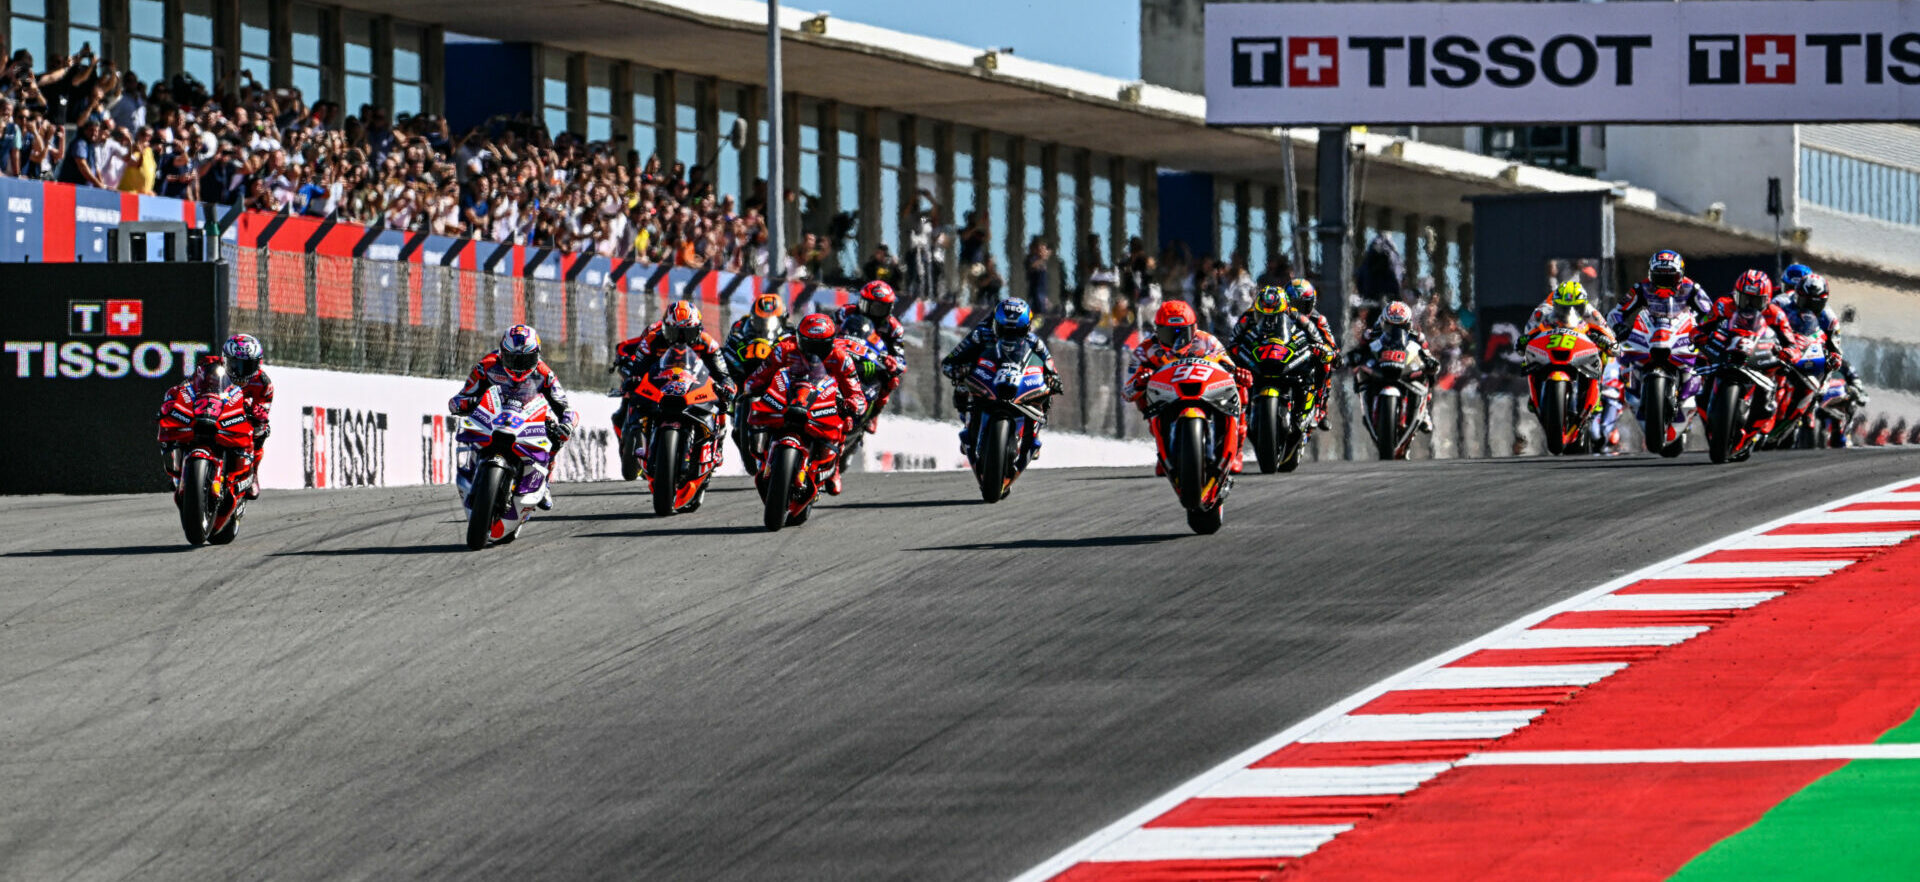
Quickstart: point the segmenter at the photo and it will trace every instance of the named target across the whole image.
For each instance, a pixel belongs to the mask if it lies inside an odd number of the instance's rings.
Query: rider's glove
[[[1046,380],[1046,385],[1047,389],[1050,394],[1060,394],[1063,390],[1063,383],[1057,374],[1048,374]]]
[[[458,398],[450,405],[450,412],[455,415],[465,416],[471,413],[475,408],[477,404],[477,400],[469,398]]]
[[[548,437],[556,443],[565,443],[571,436],[573,428],[570,422],[564,419],[550,420],[548,426]]]
[[[271,435],[271,425],[265,421],[261,421],[255,424],[254,438],[256,444],[265,440]]]

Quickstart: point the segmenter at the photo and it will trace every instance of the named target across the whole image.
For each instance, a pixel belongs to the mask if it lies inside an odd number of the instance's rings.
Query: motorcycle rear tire
[[[1218,532],[1223,522],[1223,506],[1217,506],[1204,511],[1189,511],[1187,515],[1188,524],[1195,533],[1201,535],[1210,535]]]
[[[795,448],[782,445],[771,453],[766,479],[764,524],[767,530],[776,532],[787,525],[790,500],[796,473],[800,465],[801,452]]]
[[[1390,397],[1382,396],[1376,401],[1373,412],[1373,434],[1379,460],[1388,461],[1397,459],[1401,414],[1404,403],[1400,396]]]
[[[1568,413],[1568,385],[1565,381],[1553,380],[1541,384],[1538,416],[1549,454],[1561,455],[1567,452],[1566,432]]]
[[[1281,457],[1282,434],[1280,412],[1280,399],[1276,397],[1261,396],[1254,399],[1253,409],[1249,423],[1249,432],[1260,471],[1264,474],[1272,474],[1278,470]]]
[[[620,453],[621,474],[623,481],[633,481],[637,479],[640,473],[640,463],[635,448],[635,434],[628,432],[622,436],[619,453]]]
[[[480,550],[487,545],[505,487],[507,469],[495,459],[479,464],[469,495],[470,512],[467,533],[467,545],[470,550]]]
[[[1000,501],[1006,494],[1011,457],[1010,450],[1011,424],[999,416],[989,416],[983,428],[976,457],[979,464],[978,481],[983,501],[990,504]]]
[[[1642,406],[1645,417],[1643,421],[1643,443],[1647,452],[1664,454],[1667,447],[1666,434],[1672,422],[1671,406],[1672,402],[1670,383],[1667,377],[1655,373],[1646,376],[1641,394]]]
[[[182,469],[178,508],[185,538],[192,547],[207,544],[210,525],[217,502],[211,498],[212,462],[202,458],[189,458]]]
[[[649,480],[655,516],[665,517],[675,513],[675,499],[680,481],[680,467],[683,456],[684,429],[676,425],[667,425],[658,429],[650,447]]]
[[[1738,405],[1744,391],[1744,384],[1735,382],[1717,386],[1710,402],[1707,420],[1708,451],[1710,462],[1721,464],[1735,458],[1734,439],[1741,416],[1738,412]]]
[[[1198,417],[1183,417],[1175,424],[1170,449],[1177,494],[1182,507],[1192,511],[1200,506],[1204,476],[1204,443],[1203,420]]]

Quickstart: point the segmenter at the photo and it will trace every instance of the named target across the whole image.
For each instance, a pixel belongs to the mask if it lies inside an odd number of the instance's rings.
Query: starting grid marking
[[[1154,820],[1193,800],[1276,801],[1346,797],[1394,798],[1410,792],[1455,766],[1584,765],[1655,763],[1720,763],[1863,759],[1920,759],[1920,744],[1886,744],[1759,748],[1489,752],[1476,749],[1521,729],[1548,712],[1557,699],[1523,692],[1583,689],[1630,666],[1626,663],[1451,666],[1478,651],[1674,646],[1710,630],[1707,625],[1576,628],[1539,627],[1553,617],[1567,612],[1654,613],[1753,609],[1785,591],[1619,593],[1624,587],[1651,580],[1818,579],[1852,565],[1856,559],[1831,559],[1832,549],[1859,548],[1862,557],[1920,536],[1920,529],[1874,529],[1874,524],[1920,523],[1920,484],[1908,479],[1750,529],[1604,584],[1395,675],[1282,732],[1158,798],[1016,878],[1015,882],[1045,882],[1069,873],[1074,879],[1099,879],[1100,865],[1124,864],[1128,872],[1160,864],[1157,879],[1208,879],[1215,861],[1280,860],[1303,857],[1356,826],[1352,824],[1240,824],[1152,826]],[[1353,743],[1384,746],[1415,742],[1460,742],[1466,748],[1446,761],[1355,765],[1253,766],[1288,745]],[[1474,689],[1520,696],[1504,709],[1374,714],[1353,712],[1384,695],[1412,691],[1452,690],[1475,701]],[[1727,550],[1793,551],[1830,555],[1825,559],[1702,563],[1699,559]],[[1859,525],[1859,531],[1830,532],[1837,525]],[[1510,709],[1535,700],[1538,709]],[[1823,525],[1806,533],[1790,528]]]

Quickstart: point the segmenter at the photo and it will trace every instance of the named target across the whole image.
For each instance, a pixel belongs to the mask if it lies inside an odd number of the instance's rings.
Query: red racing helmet
[[[1175,351],[1183,350],[1192,342],[1197,324],[1197,316],[1191,305],[1184,301],[1172,300],[1163,303],[1156,313],[1154,321],[1156,339],[1162,347]]]
[[[877,324],[891,317],[897,299],[893,288],[885,281],[873,281],[865,285],[859,292],[859,311]]]
[[[820,313],[813,313],[802,319],[797,330],[797,346],[803,354],[819,358],[824,358],[831,353],[837,333],[837,325],[830,316]]]

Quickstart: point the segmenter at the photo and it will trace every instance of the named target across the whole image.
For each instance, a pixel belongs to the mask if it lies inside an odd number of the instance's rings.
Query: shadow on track
[[[733,535],[768,532],[761,525],[729,525],[692,528],[681,528],[585,534],[582,538],[620,538],[625,539],[676,536],[700,536]]]
[[[1145,534],[1121,536],[1104,536],[1073,539],[1027,539],[1002,542],[973,543],[915,548],[912,551],[960,551],[1083,548],[1145,545],[1185,538],[1191,534]]]
[[[0,556],[9,557],[66,557],[89,556],[112,556],[175,553],[185,552],[195,550],[184,543],[177,545],[155,546],[134,546],[54,549],[14,552]]]
[[[269,556],[273,557],[290,556],[352,556],[375,555],[406,555],[448,553],[467,553],[469,549],[463,544],[449,544],[434,545],[394,546],[372,546],[332,549],[316,549],[278,552]]]
[[[979,499],[948,499],[914,500],[887,502],[857,502],[838,504],[829,507],[837,509],[880,509],[913,508],[951,507],[980,504]]]

